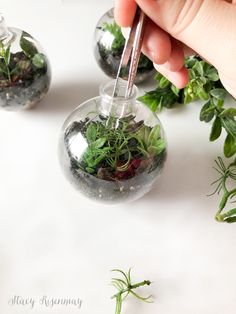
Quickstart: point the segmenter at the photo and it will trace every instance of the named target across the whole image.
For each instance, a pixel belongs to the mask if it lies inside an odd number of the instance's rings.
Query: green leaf
[[[208,81],[206,77],[200,77],[199,79],[199,83],[202,83],[200,84],[205,85]],[[209,97],[208,96],[208,98],[209,98]]]
[[[101,138],[92,143],[93,147],[93,148],[98,149],[104,146],[105,143],[107,139],[105,138]]]
[[[138,98],[138,100],[139,100],[149,107],[154,113],[158,110],[160,111],[163,107],[170,108],[174,108],[176,105],[178,101],[178,96],[174,94],[169,84],[166,88],[157,88],[156,90],[148,92],[144,95]]]
[[[86,171],[91,174],[93,174],[95,171],[93,168],[87,167],[86,166]]]
[[[9,65],[11,53],[10,52],[11,46],[9,45],[6,50],[5,55],[5,59],[6,65]]]
[[[211,102],[212,101],[208,101],[202,108],[200,114],[200,121],[203,121],[207,123],[211,121],[214,118],[215,114],[215,109]]]
[[[193,69],[189,69],[189,72],[190,80],[192,80],[196,78],[196,74],[194,70]]]
[[[219,75],[217,71],[214,67],[210,68],[206,73],[206,75],[210,80],[215,82],[219,80]]]
[[[35,54],[32,60],[32,62],[34,65],[35,66],[38,68],[44,68],[46,64],[46,59],[45,55],[41,53],[36,53],[38,54]]]
[[[22,31],[22,37],[27,37],[31,39],[33,39],[33,38],[30,34],[25,31]]]
[[[148,142],[151,129],[147,126],[144,125],[142,129],[143,129],[143,137],[142,139],[144,143],[148,145]]]
[[[104,31],[108,31],[108,32],[113,35],[114,39],[112,43],[111,44],[112,46],[110,47],[114,50],[117,50],[121,48],[125,43],[125,39],[122,33],[120,26],[114,22],[112,23],[104,23],[102,27],[103,32]],[[107,46],[106,48],[108,48]]]
[[[210,141],[214,141],[220,137],[222,130],[221,119],[218,117],[216,117],[212,126],[210,137]]]
[[[163,76],[159,82],[159,87],[162,88],[166,88],[169,84],[170,86],[170,81],[166,78],[164,77]]]
[[[192,102],[193,100],[192,96],[190,96],[190,95],[187,90],[188,89],[184,89],[184,104],[187,104]]]
[[[220,99],[224,99],[226,97],[226,93],[227,94],[225,89],[219,88],[217,88],[212,90],[211,89],[210,94],[215,98]]]
[[[224,146],[224,153],[227,158],[232,157],[236,152],[236,141],[234,137],[230,134],[228,134],[225,141]]]
[[[236,122],[233,118],[225,117],[222,118],[220,117],[222,125],[225,129],[227,132],[227,133],[231,134],[236,140]]]
[[[221,112],[219,116],[222,117],[235,117],[236,115],[236,109],[234,108],[228,108]]]
[[[161,73],[157,72],[154,78],[155,80],[159,82],[163,77],[164,77]]]
[[[160,127],[159,125],[155,125],[157,126],[153,127],[149,135],[148,140],[148,145],[152,146],[153,145],[154,145],[160,136]]]
[[[148,149],[148,153],[155,155],[158,155],[163,152],[166,147],[166,143],[164,139],[158,139],[160,140],[156,141],[155,145],[150,146]]]
[[[216,103],[217,108],[220,110],[222,109],[224,104],[224,100],[222,99],[218,99]]]
[[[185,63],[185,64],[187,67],[188,68],[192,68],[196,62],[197,61],[196,57],[191,56],[191,57],[186,58]]]
[[[22,33],[22,35],[20,41],[20,45],[22,49],[26,56],[30,57],[28,58],[33,58],[38,52],[38,51],[34,43],[33,42],[33,41],[26,39],[24,35],[26,33]]]
[[[88,142],[90,143],[95,141],[96,139],[97,133],[97,129],[95,124],[93,123],[91,123],[88,127],[86,131],[86,137]]]
[[[204,76],[204,61],[197,61],[193,67],[193,68],[196,73],[197,70],[197,72],[200,76]]]
[[[145,104],[152,112],[156,112],[158,110],[160,103],[160,99],[156,97],[155,91],[151,91],[138,98],[138,100]]]
[[[98,152],[96,152],[98,153],[93,155],[91,154],[87,160],[88,164],[91,168],[96,167],[101,161],[107,157],[107,150],[102,150]]]
[[[235,223],[236,221],[236,216],[231,216],[233,217],[229,217],[224,220],[224,222],[231,223]]]
[[[8,74],[6,65],[4,65],[6,64],[1,61],[4,59],[0,59],[0,71],[1,71],[5,74],[7,75]]]
[[[178,97],[180,92],[180,89],[176,87],[176,86],[172,84],[171,89],[176,96]]]
[[[205,101],[209,99],[209,95],[205,90],[203,87],[200,87],[198,90],[197,94],[200,99]]]

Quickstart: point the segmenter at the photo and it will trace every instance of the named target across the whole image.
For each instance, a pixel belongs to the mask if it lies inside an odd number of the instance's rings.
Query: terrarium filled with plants
[[[4,18],[0,15],[0,107],[9,110],[29,109],[41,100],[46,94],[50,86],[51,74],[48,59],[40,46],[32,36],[26,32],[16,28],[7,28],[5,24]]]
[[[161,124],[157,116],[141,103],[136,100],[136,86],[133,90],[132,96],[126,100],[123,95],[126,85],[125,80],[120,83],[120,93],[116,98],[111,97],[114,86],[114,80],[100,87],[100,96],[90,100],[79,106],[66,120],[62,129],[59,146],[59,157],[62,168],[66,176],[75,188],[91,199],[109,202],[121,202],[134,200],[142,196],[150,190],[154,182],[163,168],[166,157],[166,142]]]
[[[111,78],[115,78],[119,67],[121,58],[125,43],[125,39],[123,35],[120,27],[115,23],[113,9],[111,9],[103,15],[97,24],[94,37],[95,46],[94,47],[94,52],[95,58],[99,66],[103,71],[107,75]],[[153,75],[154,71],[153,63],[143,54],[141,54],[136,78],[135,83],[140,83],[151,77]],[[129,66],[121,69],[120,77],[123,79],[128,79],[128,72]]]

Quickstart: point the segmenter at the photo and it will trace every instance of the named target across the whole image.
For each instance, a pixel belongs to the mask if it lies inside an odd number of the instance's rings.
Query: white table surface
[[[218,204],[218,197],[206,197],[212,191],[210,184],[217,176],[212,168],[215,157],[222,154],[222,141],[210,144],[208,140],[210,127],[198,120],[200,104],[192,104],[183,109],[163,112],[160,117],[166,131],[169,147],[168,160],[160,181],[148,195],[134,203],[114,206],[94,203],[78,194],[62,176],[57,157],[57,144],[60,128],[67,115],[80,103],[98,94],[98,86],[107,79],[95,63],[92,52],[92,37],[96,22],[103,13],[112,6],[113,1],[77,0],[2,0],[0,7],[9,25],[24,29],[34,35],[44,47],[51,61],[53,72],[53,81],[49,94],[34,110],[26,112],[0,112],[0,191],[0,312],[6,314],[76,313],[91,314],[114,313],[114,303],[110,298],[114,291],[109,284],[112,268],[117,267],[124,269],[133,268],[134,279],[149,279],[154,282],[147,291],[155,295],[155,304],[144,304],[132,299],[126,302],[123,313],[148,314],[235,314],[236,300],[236,225],[219,224],[213,220]],[[60,306],[49,309],[38,304],[32,309],[26,306],[11,306],[7,303],[13,296],[32,297],[38,302],[42,296],[58,298],[81,298],[83,302],[81,309]]]

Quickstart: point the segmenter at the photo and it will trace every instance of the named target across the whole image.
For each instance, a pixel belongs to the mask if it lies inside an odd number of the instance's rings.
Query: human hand
[[[164,75],[178,87],[182,89],[188,82],[188,74],[187,70],[184,66],[184,57],[194,51],[218,69],[221,81],[230,94],[231,93],[236,98],[236,0],[231,1],[217,0],[119,0],[115,0],[115,18],[117,23],[123,27],[131,26],[137,5],[144,11],[149,18],[146,27],[144,36],[143,51],[154,63],[155,68]]]

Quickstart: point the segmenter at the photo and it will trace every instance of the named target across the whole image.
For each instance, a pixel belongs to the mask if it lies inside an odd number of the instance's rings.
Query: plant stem
[[[116,298],[116,307],[115,314],[120,314],[121,313],[122,305],[122,298],[121,294],[118,294]]]
[[[227,212],[223,214],[217,213],[215,217],[215,219],[219,222],[235,222],[236,220],[236,208],[234,208],[232,209]]]
[[[10,45],[7,49],[7,51],[4,47],[4,45],[2,41],[0,41],[0,47],[1,51],[0,53],[6,67],[6,72],[8,72],[4,74],[7,74],[8,80],[10,84],[11,82],[11,76],[9,66],[9,60],[8,60],[10,52]]]
[[[220,203],[218,212],[217,213],[215,217],[215,219],[219,222],[235,222],[236,220],[236,208],[234,208],[230,210],[223,214],[221,214],[222,211],[225,207],[228,201],[230,196],[236,193],[236,188],[230,191],[227,191],[227,190],[225,187],[224,190],[225,191]]]
[[[225,192],[222,198],[219,206],[219,210],[217,214],[220,213],[221,213],[221,212],[225,207],[227,203],[228,199],[230,195],[230,194],[229,192]]]
[[[129,292],[134,289],[136,289],[142,286],[149,285],[151,284],[151,282],[147,280],[145,280],[141,282],[133,285],[131,285],[127,288],[122,290],[118,293],[112,296],[111,299],[117,298],[119,295],[123,295],[124,293]]]
[[[153,302],[150,300],[151,296],[145,297],[143,297],[134,292],[134,290],[140,287],[147,285],[149,286],[152,283],[148,280],[145,280],[141,282],[134,284],[131,283],[131,277],[130,272],[131,274],[131,269],[126,273],[123,271],[119,269],[114,269],[111,271],[116,272],[118,272],[123,277],[121,278],[112,278],[112,284],[118,291],[118,293],[112,296],[111,299],[116,299],[116,305],[115,314],[121,314],[122,304],[124,300],[129,294],[138,299],[141,301],[151,303]],[[124,296],[122,295],[125,294]]]
[[[11,76],[9,68],[6,60],[5,59],[4,57],[4,61],[6,66],[8,79],[9,81],[10,84],[11,82]]]

